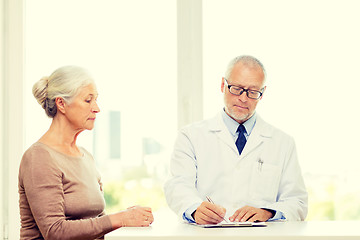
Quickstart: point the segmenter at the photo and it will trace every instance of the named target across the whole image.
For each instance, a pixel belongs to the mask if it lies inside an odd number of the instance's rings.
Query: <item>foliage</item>
[[[104,185],[104,194],[107,206],[106,207],[106,212],[110,213],[126,209],[127,208],[136,205],[151,207],[153,211],[155,211],[164,206],[166,206],[165,198],[163,193],[162,186],[159,182],[156,182],[151,179],[147,178],[148,179],[141,179],[126,181],[115,181],[109,182]]]

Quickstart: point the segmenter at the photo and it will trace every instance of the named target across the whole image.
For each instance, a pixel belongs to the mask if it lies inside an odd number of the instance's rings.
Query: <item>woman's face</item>
[[[79,130],[81,131],[86,129],[89,130],[93,129],[96,117],[96,115],[100,110],[97,104],[97,98],[98,94],[96,88],[94,84],[90,84],[79,91],[79,92],[74,98],[70,104],[65,104],[65,114],[70,124],[74,130]]]

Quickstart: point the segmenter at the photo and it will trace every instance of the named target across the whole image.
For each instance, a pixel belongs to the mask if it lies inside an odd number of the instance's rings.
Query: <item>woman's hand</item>
[[[123,211],[113,214],[109,215],[113,228],[116,229],[120,227],[140,227],[149,226],[154,220],[151,208],[147,207],[133,206]]]

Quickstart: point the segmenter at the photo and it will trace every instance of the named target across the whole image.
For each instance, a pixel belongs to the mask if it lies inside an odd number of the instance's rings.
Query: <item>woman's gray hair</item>
[[[76,95],[80,89],[90,84],[94,84],[94,80],[86,70],[80,67],[76,66],[65,66],[59,68],[52,73],[49,77],[44,77],[34,84],[32,91],[33,95],[49,117],[52,118],[56,115],[57,111],[57,107],[55,101],[57,97],[63,98],[66,103],[70,103]]]
[[[266,72],[264,67],[262,63],[256,58],[252,56],[248,55],[242,55],[236,57],[230,61],[227,67],[227,69],[225,73],[225,78],[228,79],[235,65],[240,62],[246,65],[251,67],[255,67],[257,66],[261,68],[264,74],[264,82],[266,77]]]

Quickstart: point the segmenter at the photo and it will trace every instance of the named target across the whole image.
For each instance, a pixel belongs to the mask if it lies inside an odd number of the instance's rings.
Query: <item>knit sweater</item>
[[[111,231],[112,227],[109,216],[104,214],[105,201],[104,201],[100,176],[95,167],[94,159],[89,152],[82,148],[80,149],[83,154],[81,157],[72,157],[57,151],[42,143],[36,141],[24,154],[20,165],[19,174],[19,192],[20,198],[19,202],[21,221],[20,239],[49,239],[53,240],[60,239],[64,240],[67,239],[103,239],[105,234]]]

